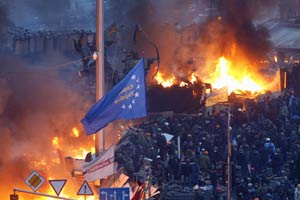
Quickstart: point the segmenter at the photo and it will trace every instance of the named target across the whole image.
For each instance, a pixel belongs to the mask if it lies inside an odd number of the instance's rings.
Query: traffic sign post
[[[115,200],[130,200],[130,195],[129,188],[100,188],[99,191],[99,199],[104,200],[114,199]]]
[[[26,178],[25,182],[29,187],[33,189],[34,192],[36,192],[42,185],[45,181],[45,179],[36,171],[34,171]]]
[[[19,199],[18,196],[19,195],[13,194],[10,195],[10,200],[18,200]]]
[[[67,180],[65,179],[63,180],[49,180],[49,182],[52,187],[57,195],[58,197],[63,188],[66,183]]]
[[[55,196],[47,194],[36,192],[29,191],[21,189],[15,188],[14,189],[14,194],[18,193],[16,192],[23,193],[32,194],[34,195],[48,197],[57,199],[70,200],[75,200],[73,199],[62,197]]]
[[[77,193],[77,195],[84,195],[85,197],[86,200],[86,195],[94,195],[93,191],[92,190],[87,181],[84,181]]]

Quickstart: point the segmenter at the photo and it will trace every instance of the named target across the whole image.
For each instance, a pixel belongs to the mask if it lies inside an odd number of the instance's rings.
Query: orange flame
[[[215,72],[209,78],[203,81],[211,84],[213,88],[218,89],[227,86],[229,94],[234,91],[236,94],[243,93],[247,91],[248,96],[256,95],[259,93],[263,93],[265,88],[263,86],[263,79],[259,79],[260,76],[249,72],[246,70],[241,70],[241,68],[233,67],[231,61],[226,58],[227,57],[221,56],[217,61]],[[176,84],[181,87],[186,87],[190,83],[195,84],[198,80],[198,75],[194,72],[188,77],[189,83],[177,80],[174,74],[169,75],[158,72],[155,77],[156,83],[166,88],[170,87]],[[255,79],[251,76],[255,75]]]
[[[188,85],[188,83],[181,81],[179,85],[180,87],[184,87]]]
[[[40,193],[56,196],[56,194],[49,184],[47,184],[47,180],[55,180],[56,179],[67,178],[68,182],[59,196],[62,197],[81,200],[93,200],[98,198],[97,193],[93,196],[89,196],[85,198],[84,196],[80,196],[76,195],[80,185],[83,181],[74,177],[71,177],[70,172],[66,168],[71,164],[64,163],[65,156],[71,157],[74,159],[84,159],[88,152],[95,153],[95,147],[91,147],[91,143],[94,143],[92,139],[90,143],[82,145],[82,143],[80,140],[81,146],[74,148],[74,146],[70,146],[69,140],[75,141],[79,140],[80,136],[78,129],[74,127],[71,131],[74,137],[65,138],[58,136],[52,138],[51,142],[53,149],[53,157],[45,157],[41,155],[40,159],[36,161],[31,161],[31,164],[34,170],[42,171],[42,175],[46,180],[46,181],[43,185],[39,190]],[[54,198],[31,195],[31,194],[19,193],[19,199],[22,200],[28,199],[37,200],[49,200]],[[59,149],[62,153],[61,157],[57,155],[57,149]],[[26,154],[25,156],[31,156]],[[66,166],[63,169],[62,166]],[[68,153],[65,155],[63,154]]]
[[[249,72],[245,71],[242,71],[238,69],[234,69],[233,70],[231,61],[230,61],[223,56],[219,58],[216,66],[216,70],[212,78],[209,82],[212,84],[213,88],[219,89],[223,87],[227,86],[229,94],[233,91],[249,91],[252,93],[260,92],[264,89],[263,88],[258,82],[258,80],[254,80]]]
[[[155,79],[157,82],[159,84],[166,88],[169,87],[171,87],[173,84],[174,86],[174,84],[176,80],[175,76],[172,74],[170,78],[165,77],[161,72],[158,72],[155,77]]]
[[[197,75],[194,73],[192,73],[189,79],[192,84],[193,84],[197,82]]]
[[[157,83],[165,88],[172,87],[174,85],[178,84],[180,88],[181,87],[184,87],[189,85],[189,83],[182,81],[177,80],[174,74],[172,74],[169,76],[166,75],[161,73],[162,72],[158,72],[155,77],[154,77],[157,82]],[[196,73],[193,72],[188,79],[190,83],[194,84],[198,81]]]
[[[53,146],[57,148],[58,146],[59,148],[59,138],[55,136],[52,140],[52,142]]]
[[[72,129],[73,136],[75,137],[79,137],[80,134],[78,129],[75,127]]]

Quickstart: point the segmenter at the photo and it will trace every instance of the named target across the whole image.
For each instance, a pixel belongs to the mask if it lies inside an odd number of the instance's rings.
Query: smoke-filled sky
[[[136,1],[132,4],[125,4],[124,8],[127,12],[128,19],[123,17],[121,21],[129,26],[135,23],[140,24],[153,42],[158,46],[161,56],[162,70],[170,71],[180,77],[187,77],[192,71],[196,71],[205,76],[207,71],[211,71],[211,65],[215,66],[215,62],[217,58],[223,55],[228,57],[233,60],[242,58],[248,62],[247,64],[254,64],[259,60],[266,59],[266,54],[271,50],[272,46],[268,30],[255,24],[273,16],[278,8],[278,0],[257,0],[253,1],[243,0],[226,0],[220,1],[215,5],[220,11],[217,16],[209,17],[209,11],[210,1],[185,1],[181,0],[149,1]],[[145,42],[145,38],[141,38],[136,47],[141,53],[142,49],[146,56],[155,56],[153,47]],[[124,7],[119,6],[120,12]],[[113,6],[118,7],[118,2]]]

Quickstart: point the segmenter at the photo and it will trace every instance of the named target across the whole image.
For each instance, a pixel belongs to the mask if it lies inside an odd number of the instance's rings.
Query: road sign
[[[67,180],[65,179],[63,180],[49,180],[50,185],[51,185],[55,192],[56,192],[56,193],[58,197],[63,188],[66,183]]]
[[[19,199],[18,196],[19,195],[13,194],[10,195],[10,200],[18,200]]]
[[[45,181],[45,180],[38,172],[34,171],[28,176],[28,177],[25,181],[26,184],[34,190],[32,191],[37,191],[42,185]]]
[[[130,195],[129,188],[100,188],[99,193],[99,199],[104,200],[108,200],[112,199],[117,200],[130,200]]]
[[[87,182],[88,181],[84,181],[82,185],[77,193],[77,195],[94,195],[94,194],[91,188]]]

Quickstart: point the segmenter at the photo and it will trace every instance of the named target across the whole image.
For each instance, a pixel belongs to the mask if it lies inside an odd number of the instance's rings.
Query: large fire
[[[245,71],[241,70],[238,66],[233,66],[232,62],[223,56],[218,59],[215,72],[211,78],[211,79],[207,81],[211,83],[213,88],[218,89],[222,88],[227,86],[229,94],[233,91],[237,93],[241,91],[249,91],[252,93],[256,93],[261,92],[265,89],[260,85],[262,85],[259,80],[255,76],[255,80],[249,72],[245,70]]]
[[[215,71],[207,73],[210,75],[206,75],[202,80],[203,82],[210,83],[214,89],[219,89],[227,86],[229,94],[234,91],[236,94],[245,92],[246,91],[252,94],[258,94],[264,92],[265,88],[263,83],[264,81],[259,79],[260,76],[256,74],[256,75],[252,74],[246,70],[245,71],[242,67],[236,66],[228,59],[223,56],[216,61]],[[166,88],[175,85],[182,87],[184,87],[189,84],[183,81],[178,81],[173,74],[169,75],[158,72],[155,78],[158,84]],[[197,77],[202,77],[194,72],[188,77],[189,83],[193,84],[197,81]]]
[[[53,151],[53,157],[41,157],[39,161],[33,160],[32,163],[32,169],[38,171],[41,175],[46,181],[42,186],[37,192],[54,196],[56,196],[56,194],[49,184],[48,180],[67,179],[67,182],[59,196],[61,197],[79,200],[93,200],[98,199],[95,190],[95,196],[80,196],[76,195],[83,181],[71,175],[70,171],[68,171],[65,161],[65,156],[69,156],[75,159],[83,159],[88,152],[95,153],[95,148],[93,147],[94,139],[87,143],[81,143],[81,146],[77,148],[68,143],[64,137],[54,136],[51,141],[53,149],[49,151]],[[29,199],[34,200],[51,200],[54,198],[40,196],[17,192],[19,196],[19,200],[25,200]],[[70,132],[71,137],[72,135],[74,139],[79,139],[81,135],[79,130],[75,126]],[[21,187],[16,187],[18,188],[27,190],[32,191],[24,182]],[[90,185],[93,189],[93,183],[90,183]],[[13,192],[11,190],[11,195]]]
[[[160,72],[158,72],[155,77],[155,79],[157,82],[159,84],[166,88],[169,87],[173,86],[176,80],[176,78],[172,73],[171,77],[166,77]]]
[[[191,74],[188,78],[188,83],[184,81],[178,81],[175,76],[174,74],[168,75],[166,75],[160,72],[158,72],[154,78],[157,82],[157,84],[161,85],[165,88],[172,87],[174,85],[178,85],[180,87],[184,87],[189,85],[189,83],[193,84],[197,82],[197,75],[194,73]]]

